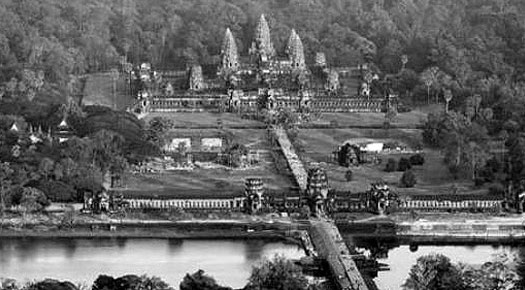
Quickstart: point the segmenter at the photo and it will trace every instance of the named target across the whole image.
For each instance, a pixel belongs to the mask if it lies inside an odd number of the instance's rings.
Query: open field
[[[327,125],[332,122],[336,122],[338,126],[344,127],[349,126],[365,127],[368,126],[383,126],[385,119],[385,113],[322,113],[318,120],[314,120],[313,124],[323,125]],[[438,104],[436,105],[431,105],[419,108],[416,108],[409,112],[403,113],[398,113],[391,125],[398,127],[409,127],[411,128],[422,125],[426,122],[428,113],[431,112],[439,112],[443,110],[443,104]]]
[[[458,193],[472,193],[480,189],[472,189],[473,183],[468,180],[454,180],[443,162],[443,157],[439,151],[424,148],[422,152],[425,158],[425,164],[421,166],[416,166],[412,169],[418,180],[416,187],[412,188],[398,188],[398,184],[403,172],[385,172],[384,170],[387,159],[392,158],[398,160],[402,157],[409,158],[412,154],[395,151],[379,153],[378,157],[382,160],[381,164],[363,164],[357,167],[346,168],[338,165],[332,158],[332,152],[347,141],[354,143],[381,142],[396,142],[410,150],[421,143],[421,130],[411,129],[301,129],[298,137],[300,145],[304,150],[302,157],[306,162],[307,166],[313,166],[317,165],[327,170],[331,187],[337,190],[344,191],[361,192],[367,190],[372,182],[383,180],[397,192],[403,195],[420,194],[431,194],[450,193],[455,185],[459,189]],[[353,173],[353,181],[347,182],[344,175],[349,168]]]
[[[289,173],[283,174],[278,172],[270,153],[272,149],[267,141],[266,130],[258,129],[227,129],[223,130],[211,129],[175,129],[170,132],[175,136],[204,135],[225,134],[232,138],[232,142],[243,144],[250,150],[260,150],[260,163],[247,169],[229,169],[225,167],[209,168],[196,168],[192,170],[177,170],[160,173],[134,174],[126,177],[126,193],[138,195],[160,195],[177,197],[222,196],[243,195],[245,179],[249,177],[259,177],[264,181],[267,189],[278,192],[286,192],[289,188],[295,186]]]
[[[173,121],[176,127],[186,127],[190,128],[207,127],[218,127],[218,120],[221,120],[224,127],[235,127],[248,128],[252,127],[260,128],[264,126],[263,123],[255,120],[245,119],[241,118],[241,115],[233,113],[197,112],[193,113],[187,112],[155,112],[147,115],[144,119],[147,122],[155,117],[164,117]]]
[[[315,120],[313,124],[326,125],[335,122],[339,126],[356,126],[360,127],[373,126],[383,126],[385,119],[385,113],[329,113],[331,114],[323,113],[319,119]],[[411,112],[398,114],[397,116],[391,124],[394,126],[405,127],[403,126],[413,127],[424,124],[426,120],[426,114],[420,111],[413,111]]]
[[[271,163],[253,168],[241,170],[237,169],[232,170],[220,168],[209,169],[199,168],[189,171],[182,170],[176,171],[168,171],[164,173],[153,173],[134,175],[127,178],[127,186],[125,192],[132,195],[151,195],[152,197],[156,195],[178,197],[221,197],[238,196],[243,195],[245,179],[249,177],[259,177],[263,179],[267,188],[272,191],[285,192],[288,188],[292,186],[291,179],[287,176],[278,174]]]

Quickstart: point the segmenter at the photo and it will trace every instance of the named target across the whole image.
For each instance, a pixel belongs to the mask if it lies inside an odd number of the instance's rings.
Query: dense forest
[[[231,29],[242,54],[247,54],[259,16],[264,13],[270,25],[272,40],[279,54],[283,55],[291,29],[295,29],[304,43],[306,62],[313,64],[316,52],[324,52],[329,65],[346,66],[368,63],[403,101],[410,104],[446,103],[451,112],[429,116],[423,135],[426,144],[443,150],[446,163],[455,175],[466,175],[481,182],[507,183],[510,175],[515,186],[525,188],[520,182],[525,173],[525,135],[525,79],[525,2],[518,0],[286,0],[67,0],[2,0],[0,6],[0,122],[2,149],[2,161],[13,159],[10,146],[16,145],[17,138],[7,131],[14,120],[46,129],[58,125],[65,109],[75,133],[81,139],[66,145],[76,154],[64,155],[65,149],[38,149],[31,159],[20,163],[29,173],[40,166],[39,184],[60,180],[66,183],[88,169],[88,164],[107,171],[109,159],[98,151],[111,147],[129,162],[139,160],[148,152],[138,152],[137,148],[149,148],[144,124],[123,112],[113,112],[108,108],[81,108],[71,100],[82,93],[83,81],[90,73],[123,69],[124,64],[150,62],[155,69],[183,69],[194,63],[210,66],[219,64],[220,45],[227,27]],[[512,164],[504,166],[491,160],[487,140],[500,140],[511,153]],[[85,165],[74,174],[55,174],[45,156],[58,165],[72,160]],[[116,141],[112,145],[103,143],[104,139]],[[118,134],[113,138],[106,138],[106,134]],[[24,181],[37,178],[25,176]]]
[[[372,1],[352,0],[267,0],[263,1],[243,0],[120,0],[116,1],[106,0],[5,0],[0,2],[0,82],[5,93],[22,93],[30,98],[43,94],[41,90],[66,92],[73,89],[75,76],[117,68],[125,60],[131,63],[150,62],[157,68],[166,69],[183,68],[190,63],[212,64],[217,63],[224,31],[228,26],[235,36],[241,53],[247,53],[258,17],[264,12],[269,22],[275,47],[282,55],[291,29],[295,28],[303,40],[307,61],[312,63],[316,51],[325,52],[329,64],[352,65],[370,60],[385,74],[397,73],[405,67],[404,91],[412,90],[418,83],[412,81],[429,68],[436,67],[427,73],[434,81],[433,89],[444,85],[457,90],[490,90],[495,87],[508,85],[507,89],[518,90],[522,87],[509,84],[522,80],[525,62],[524,42],[525,24],[525,5],[524,1],[472,0],[377,0]]]

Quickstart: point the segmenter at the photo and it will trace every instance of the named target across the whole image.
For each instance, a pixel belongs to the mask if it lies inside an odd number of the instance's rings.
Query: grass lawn
[[[210,197],[211,196],[235,196],[242,195],[244,191],[244,183],[246,178],[251,177],[257,177],[262,178],[267,189],[282,192],[293,185],[289,176],[278,174],[273,167],[273,164],[263,164],[254,168],[242,170],[232,170],[220,168],[214,169],[195,168],[193,171],[169,171],[162,173],[153,173],[132,175],[127,178],[127,184],[125,192],[132,194],[142,195],[160,195],[177,197],[185,197],[190,196],[196,198],[200,196]]]
[[[385,113],[323,113],[319,119],[314,121],[315,124],[320,124],[324,125],[328,124],[332,121],[336,121],[339,126],[382,126],[385,120]],[[401,127],[406,126],[412,127],[417,125],[421,125],[426,122],[428,113],[433,112],[439,112],[443,110],[443,105],[439,104],[437,105],[432,105],[413,109],[412,111],[404,113],[399,113],[393,121],[392,125]]]
[[[421,130],[415,129],[330,129],[300,129],[299,138],[303,147],[307,153],[324,155],[326,160],[327,156],[330,156],[331,152],[337,149],[337,147],[342,145],[348,141],[355,143],[382,142],[391,142],[395,141],[402,145],[412,148],[416,147],[416,145],[421,144],[422,140]]]
[[[152,173],[131,175],[126,178],[126,192],[132,195],[160,195],[177,197],[224,196],[242,195],[244,191],[244,182],[247,177],[258,177],[263,179],[268,190],[282,192],[295,185],[290,174],[280,174],[275,167],[270,153],[271,149],[266,137],[266,130],[260,129],[223,129],[227,134],[233,137],[233,141],[244,145],[253,150],[261,150],[260,163],[255,167],[243,170],[220,168],[196,168],[190,171],[183,170],[169,171],[162,173]],[[184,136],[199,134],[207,135],[220,134],[218,129],[174,129],[171,133],[175,135]]]
[[[149,114],[143,119],[147,122],[155,117],[164,117],[172,120],[177,127],[185,127],[198,128],[199,126],[208,127],[212,126],[217,127],[219,118],[222,121],[223,127],[246,127],[246,128],[263,126],[263,123],[255,120],[243,119],[239,114],[231,113],[198,112],[193,113],[187,112],[155,112]]]
[[[402,157],[409,158],[412,154],[405,153],[381,153],[378,157],[382,160],[382,164],[364,164],[357,167],[348,168],[337,165],[331,158],[331,153],[346,141],[355,143],[378,142],[388,142],[395,141],[409,149],[414,149],[414,146],[421,143],[421,131],[416,129],[302,129],[298,136],[301,147],[305,149],[302,158],[311,166],[317,165],[327,170],[331,187],[337,190],[344,191],[360,192],[368,190],[371,182],[382,180],[389,184],[394,190],[402,195],[421,194],[431,194],[450,193],[454,184],[458,187],[460,193],[473,193],[481,189],[473,189],[473,183],[469,180],[454,180],[443,162],[443,158],[440,152],[426,148],[422,152],[426,161],[423,166],[416,166],[412,169],[416,176],[418,182],[415,188],[400,188],[398,184],[403,172],[385,172],[384,170],[387,159],[392,158],[398,160]],[[353,181],[347,182],[345,178],[345,172],[350,169],[353,173]]]

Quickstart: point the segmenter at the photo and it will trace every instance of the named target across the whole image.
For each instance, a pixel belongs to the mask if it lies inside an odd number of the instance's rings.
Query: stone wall
[[[498,200],[462,200],[456,201],[444,200],[440,201],[436,200],[408,200],[406,201],[401,201],[398,206],[398,210],[405,211],[411,210],[430,211],[446,211],[451,210],[462,211],[469,210],[494,211],[498,211],[502,209],[502,201]]]
[[[166,199],[156,199],[134,198],[127,198],[123,199],[129,204],[129,209],[172,209],[195,210],[228,210],[237,211],[243,209],[244,197],[235,197],[233,198],[204,198]]]
[[[152,112],[191,112],[214,111],[223,111],[242,112],[259,110],[264,102],[261,101],[262,96],[255,95],[246,93],[232,98],[225,94],[188,94],[190,93],[171,96],[154,96],[149,99],[149,105],[148,109]],[[381,98],[375,98],[369,99],[355,96],[329,95],[322,93],[313,96],[303,102],[299,96],[287,94],[276,96],[274,101],[267,101],[266,107],[269,109],[286,108],[293,108],[298,109],[302,107],[307,107],[314,111],[321,112],[383,112],[384,100]]]

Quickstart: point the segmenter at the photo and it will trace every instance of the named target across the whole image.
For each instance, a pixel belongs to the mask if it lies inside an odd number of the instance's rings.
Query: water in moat
[[[297,259],[305,255],[303,249],[297,245],[271,241],[249,240],[178,240],[156,239],[37,239],[14,239],[0,240],[0,277],[14,278],[21,281],[48,278],[91,284],[99,274],[118,276],[126,274],[145,274],[158,276],[176,288],[186,273],[192,273],[200,269],[212,276],[221,284],[236,288],[244,287],[251,272],[251,267],[266,257],[271,257],[278,253],[292,259]],[[478,265],[490,260],[494,254],[505,253],[512,257],[518,252],[518,248],[506,246],[494,247],[489,245],[469,246],[419,246],[416,252],[410,251],[408,244],[388,249],[388,257],[377,260],[381,263],[387,264],[391,269],[387,271],[380,271],[374,281],[381,290],[398,290],[407,277],[410,269],[415,263],[418,257],[431,253],[440,253],[450,257],[452,261]]]
[[[240,289],[245,285],[250,274],[251,268],[265,257],[271,257],[278,253],[294,260],[304,256],[304,250],[297,245],[280,242],[252,240],[177,240],[155,239],[8,239],[0,241],[0,277],[14,278],[21,281],[48,278],[91,284],[99,274],[118,276],[126,274],[145,274],[158,276],[171,285],[177,288],[186,273],[193,273],[200,269],[212,276],[221,284]]]

